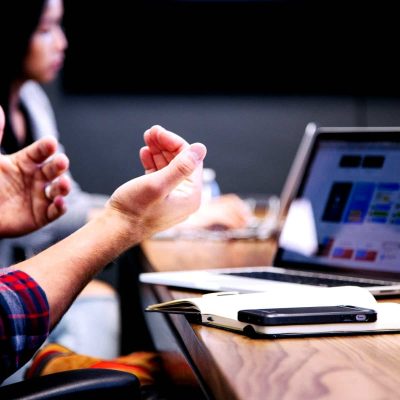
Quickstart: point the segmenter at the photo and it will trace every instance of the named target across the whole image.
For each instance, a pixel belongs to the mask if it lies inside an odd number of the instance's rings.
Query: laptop
[[[266,266],[146,273],[140,274],[140,282],[207,291],[233,291],[246,292],[267,291],[271,286],[282,285],[287,288],[296,285],[327,286],[338,286],[355,285],[365,287],[376,296],[400,294],[400,128],[318,127],[310,122],[307,126],[281,195],[281,218],[284,222],[278,241],[278,248],[271,266]]]

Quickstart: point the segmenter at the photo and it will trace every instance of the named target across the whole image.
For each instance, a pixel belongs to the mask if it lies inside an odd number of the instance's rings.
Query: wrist
[[[106,207],[87,223],[82,229],[86,228],[93,232],[96,232],[94,239],[96,243],[100,238],[100,242],[108,241],[106,247],[109,247],[112,252],[121,253],[139,242],[139,233],[132,230],[132,223],[119,212],[109,207]],[[101,241],[100,237],[104,237]]]
[[[116,252],[122,252],[131,247],[139,243],[152,234],[147,223],[138,215],[133,214],[129,215],[110,205],[106,205],[106,207],[99,212],[87,225],[89,226],[97,232],[105,232],[109,239],[116,247]]]

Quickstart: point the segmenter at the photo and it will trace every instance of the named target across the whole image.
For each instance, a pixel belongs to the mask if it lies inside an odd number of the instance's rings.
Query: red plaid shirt
[[[19,271],[15,271],[0,276],[0,382],[2,381],[14,372],[31,358],[48,336],[49,332],[49,307],[45,293],[31,277],[23,272]]]

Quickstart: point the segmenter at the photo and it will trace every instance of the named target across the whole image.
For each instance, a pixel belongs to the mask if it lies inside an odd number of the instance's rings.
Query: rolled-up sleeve
[[[40,287],[30,276],[23,272],[19,271],[13,271],[0,276],[0,382],[10,375],[30,359],[49,335],[49,307],[45,293]]]

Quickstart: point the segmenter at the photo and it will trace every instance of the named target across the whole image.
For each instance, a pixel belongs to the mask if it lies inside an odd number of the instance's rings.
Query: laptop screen
[[[371,131],[366,129],[366,132],[318,132],[306,168],[303,180],[300,184],[296,198],[307,202],[311,207],[317,242],[316,251],[311,255],[303,255],[296,251],[280,248],[276,260],[276,265],[293,267],[306,265],[314,269],[345,271],[364,275],[386,277],[400,277],[400,132]]]

